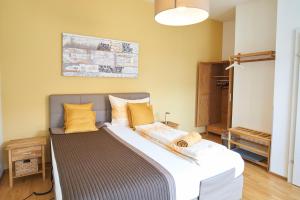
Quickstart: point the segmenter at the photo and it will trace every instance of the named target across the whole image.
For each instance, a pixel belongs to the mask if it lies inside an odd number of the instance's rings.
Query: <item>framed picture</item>
[[[139,46],[137,43],[122,41],[93,37],[71,34],[67,33],[63,33],[62,40],[63,52],[62,75],[65,76],[72,76],[95,77],[117,77],[136,78],[138,74],[138,60]]]

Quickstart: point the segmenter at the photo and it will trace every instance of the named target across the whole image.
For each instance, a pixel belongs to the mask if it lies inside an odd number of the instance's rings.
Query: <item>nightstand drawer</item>
[[[42,153],[41,150],[41,146],[34,146],[30,147],[27,147],[23,148],[15,149],[12,150],[12,161],[21,160],[32,158],[41,157]]]

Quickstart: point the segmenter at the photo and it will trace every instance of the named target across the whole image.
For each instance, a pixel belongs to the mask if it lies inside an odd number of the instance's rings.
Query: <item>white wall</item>
[[[295,36],[295,30],[300,27],[300,0],[278,0],[277,21],[276,55],[277,54],[275,65],[274,102],[273,125],[272,147],[271,154],[271,166],[270,170],[273,172],[286,177],[288,172],[287,168],[288,168],[289,133],[290,129],[291,97],[293,64],[294,60],[293,56]]]
[[[223,32],[222,49],[222,59],[224,60],[228,60],[229,58],[229,56],[234,55],[235,39],[235,21],[227,21],[223,22]]]
[[[235,68],[233,98],[233,113],[232,126],[240,126],[256,130],[272,133],[273,94],[274,82],[274,61],[263,62],[243,63],[241,64],[246,68]],[[276,0],[254,0],[237,6],[236,8],[235,41],[235,54],[261,51],[268,50],[275,50],[276,34],[276,8],[277,4]]]

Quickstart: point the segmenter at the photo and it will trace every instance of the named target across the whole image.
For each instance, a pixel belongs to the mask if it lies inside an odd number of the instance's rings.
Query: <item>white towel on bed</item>
[[[179,138],[188,134],[187,132],[180,130],[172,128],[164,124],[159,122],[154,122],[156,123],[144,125],[140,125],[135,127],[137,132],[144,134],[154,139],[158,140],[162,143],[166,145],[175,141]]]
[[[150,139],[160,143],[162,145],[164,145],[174,151],[190,158],[194,159],[199,165],[203,159],[205,161],[204,157],[211,156],[217,154],[221,151],[225,151],[226,147],[207,140],[203,139],[189,147],[180,147],[175,144],[179,139],[188,134],[188,132],[171,128],[159,122],[156,122],[152,124],[136,126],[136,131],[143,135],[147,135]]]

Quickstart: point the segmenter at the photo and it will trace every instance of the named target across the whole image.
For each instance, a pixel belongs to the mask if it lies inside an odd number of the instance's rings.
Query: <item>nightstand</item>
[[[8,150],[9,168],[9,181],[10,187],[13,187],[13,179],[30,175],[37,174],[42,174],[44,181],[45,179],[45,153],[46,137],[33,137],[35,138],[30,138],[14,140],[9,141],[6,146],[6,150]]]
[[[166,124],[166,125],[175,129],[177,129],[179,125],[179,124],[169,121],[165,122],[166,121],[162,121],[161,123]]]

